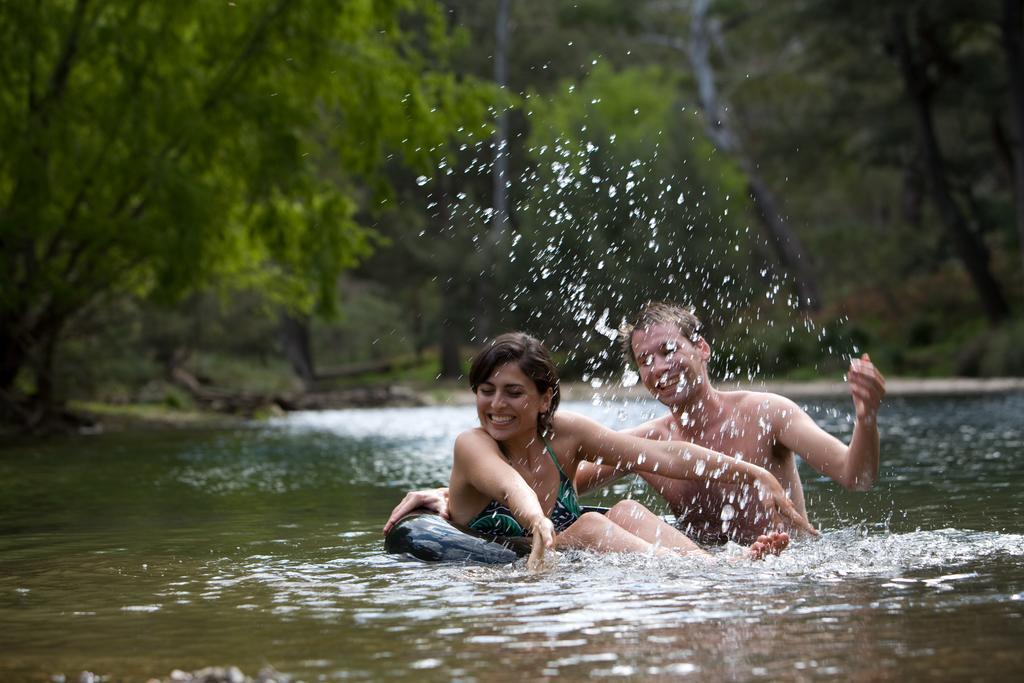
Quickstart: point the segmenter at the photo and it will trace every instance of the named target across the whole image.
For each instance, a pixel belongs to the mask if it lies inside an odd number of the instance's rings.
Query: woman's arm
[[[527,564],[531,569],[539,567],[543,560],[544,550],[554,546],[554,530],[551,520],[545,515],[535,492],[503,457],[496,442],[482,430],[476,429],[462,433],[455,441],[453,466],[449,489],[449,507],[452,520],[465,525],[486,505],[486,500],[496,500],[504,504],[523,528],[531,530],[533,537],[533,549]]]
[[[443,518],[448,518],[448,488],[427,489],[408,492],[391,513],[384,527],[385,535],[399,519],[416,509],[423,508],[435,512]],[[627,472],[608,465],[600,465],[587,461],[579,463],[574,479],[574,488],[581,495],[608,484],[628,474]],[[622,430],[622,433],[633,435],[646,439],[659,439],[659,420],[653,420],[641,425]]]
[[[449,516],[448,511],[448,488],[442,488],[412,491],[408,492],[393,510],[383,529],[383,533],[387,535],[391,528],[403,517],[413,511],[421,508],[430,510],[446,520]]]
[[[775,523],[780,524],[787,518],[795,527],[813,534],[817,532],[786,495],[779,481],[768,471],[744,461],[686,442],[647,440],[613,431],[581,415],[563,412],[556,417],[555,431],[564,430],[573,436],[578,445],[580,458],[615,467],[625,472],[642,471],[672,478],[708,481],[751,487]]]

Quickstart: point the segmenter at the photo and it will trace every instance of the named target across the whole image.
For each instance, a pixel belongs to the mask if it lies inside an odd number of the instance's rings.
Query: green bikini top
[[[556,502],[549,516],[557,532],[561,533],[575,522],[582,514],[577,495],[572,482],[563,471],[549,444],[545,438],[544,443],[547,452],[559,471],[560,479]],[[483,511],[470,521],[469,528],[483,533],[508,536],[525,536],[529,535],[513,516],[509,508],[493,499]]]

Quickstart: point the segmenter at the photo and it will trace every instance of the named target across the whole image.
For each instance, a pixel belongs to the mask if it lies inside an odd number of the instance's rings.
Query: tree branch
[[[732,157],[740,167],[747,179],[749,194],[765,232],[781,265],[791,276],[801,309],[818,310],[821,306],[821,297],[815,276],[800,240],[783,218],[776,198],[767,182],[760,173],[756,161],[747,155],[739,138],[729,120],[727,109],[719,98],[710,52],[713,27],[709,16],[710,0],[694,0],[692,4],[690,42],[688,55],[698,91],[698,103],[704,116],[707,135],[719,151]]]
[[[73,13],[71,22],[60,57],[55,65],[49,81],[49,89],[38,102],[34,113],[39,116],[45,125],[50,109],[61,99],[65,91],[79,46],[82,25],[87,5],[90,0],[78,0]]]
[[[254,27],[239,54],[216,81],[202,101],[197,116],[212,109],[230,91],[228,86],[249,60],[265,37],[268,30],[293,1],[291,0],[280,0],[274,7],[267,11]],[[141,176],[137,184],[125,192],[115,201],[110,217],[115,218],[131,205],[132,198],[144,194],[146,188],[152,181],[152,175]],[[153,166],[157,166],[165,160],[178,158],[188,148],[189,144],[186,132],[182,132],[172,140],[168,141],[155,157]],[[147,201],[144,196],[131,210],[130,217],[135,218],[142,214]]]
[[[201,112],[208,111],[218,104],[219,100],[229,91],[230,84],[244,68],[256,52],[261,42],[265,39],[268,29],[288,7],[293,0],[280,0],[275,7],[268,11],[255,26],[242,50],[210,90],[200,107]]]

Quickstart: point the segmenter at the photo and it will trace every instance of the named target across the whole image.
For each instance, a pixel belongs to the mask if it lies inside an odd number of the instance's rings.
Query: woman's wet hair
[[[548,350],[541,341],[530,335],[520,332],[511,332],[499,336],[487,343],[472,361],[469,376],[470,385],[475,394],[481,384],[486,383],[498,367],[513,361],[525,375],[532,380],[540,393],[544,394],[549,388],[553,391],[548,411],[540,414],[538,421],[538,433],[542,435],[550,429],[553,416],[559,404],[560,397],[558,372]]]
[[[694,343],[698,342],[702,335],[702,324],[692,308],[664,302],[648,302],[641,309],[632,322],[623,324],[619,329],[619,337],[625,358],[635,366],[639,366],[632,347],[632,339],[635,332],[657,325],[666,324],[676,326],[684,336]]]

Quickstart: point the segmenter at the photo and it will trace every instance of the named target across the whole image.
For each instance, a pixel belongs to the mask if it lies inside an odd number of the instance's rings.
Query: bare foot
[[[767,554],[778,555],[788,546],[790,540],[788,534],[783,532],[769,532],[768,534],[762,535],[749,547],[749,557],[753,560],[759,560],[764,558]]]

